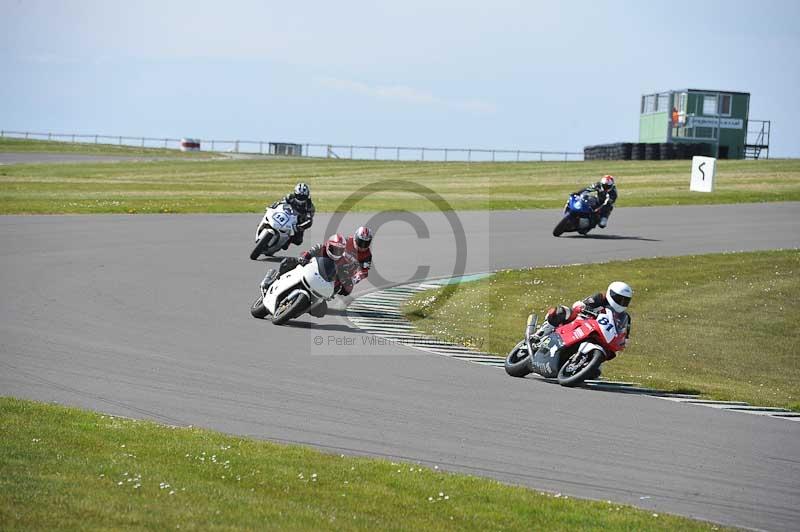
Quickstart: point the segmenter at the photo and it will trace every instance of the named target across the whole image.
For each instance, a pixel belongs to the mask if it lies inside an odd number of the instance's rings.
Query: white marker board
[[[705,192],[712,192],[716,168],[716,159],[712,157],[694,156],[692,160],[692,165],[690,187],[690,191]]]

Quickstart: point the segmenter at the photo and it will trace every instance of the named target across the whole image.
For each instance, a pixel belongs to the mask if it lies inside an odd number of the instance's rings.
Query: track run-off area
[[[512,379],[497,369],[428,354],[366,334],[347,320],[342,300],[322,319],[303,317],[285,328],[251,318],[248,311],[262,275],[277,262],[248,260],[258,214],[246,215],[194,215],[0,216],[0,393],[179,425],[195,425],[244,436],[309,445],[335,452],[400,459],[580,497],[612,501],[744,527],[774,530],[796,529],[800,519],[800,423],[665,401],[643,395],[560,388],[534,379]],[[374,274],[357,288],[356,295],[408,281],[513,268],[700,253],[800,247],[800,203],[771,203],[721,206],[617,208],[608,228],[583,237],[551,237],[559,211],[474,212],[442,213],[347,214],[339,228],[346,233],[365,222],[376,228]],[[330,215],[319,215],[305,239],[309,247],[333,229]]]

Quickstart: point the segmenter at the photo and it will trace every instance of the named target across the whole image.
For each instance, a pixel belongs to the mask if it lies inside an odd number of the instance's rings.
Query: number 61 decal
[[[614,329],[614,324],[609,320],[607,316],[606,317],[605,315],[598,319],[598,323],[602,326],[603,326],[606,331],[610,331]]]

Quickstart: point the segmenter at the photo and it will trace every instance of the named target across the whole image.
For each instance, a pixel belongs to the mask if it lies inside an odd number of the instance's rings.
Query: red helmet
[[[364,226],[360,226],[356,231],[353,236],[356,247],[362,249],[366,249],[370,247],[371,241],[373,237],[373,233],[368,227]]]
[[[611,175],[604,175],[600,181],[601,186],[603,190],[607,191],[614,187],[615,183],[615,178]]]
[[[325,242],[325,249],[327,256],[334,260],[340,260],[344,253],[346,248],[346,241],[341,234],[334,234]]]

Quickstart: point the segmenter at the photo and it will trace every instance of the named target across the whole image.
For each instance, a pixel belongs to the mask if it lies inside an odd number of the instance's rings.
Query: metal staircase
[[[769,146],[771,122],[767,120],[748,120],[746,138],[744,147],[745,151],[745,159],[760,159],[763,150],[766,152],[765,158],[769,159]]]

